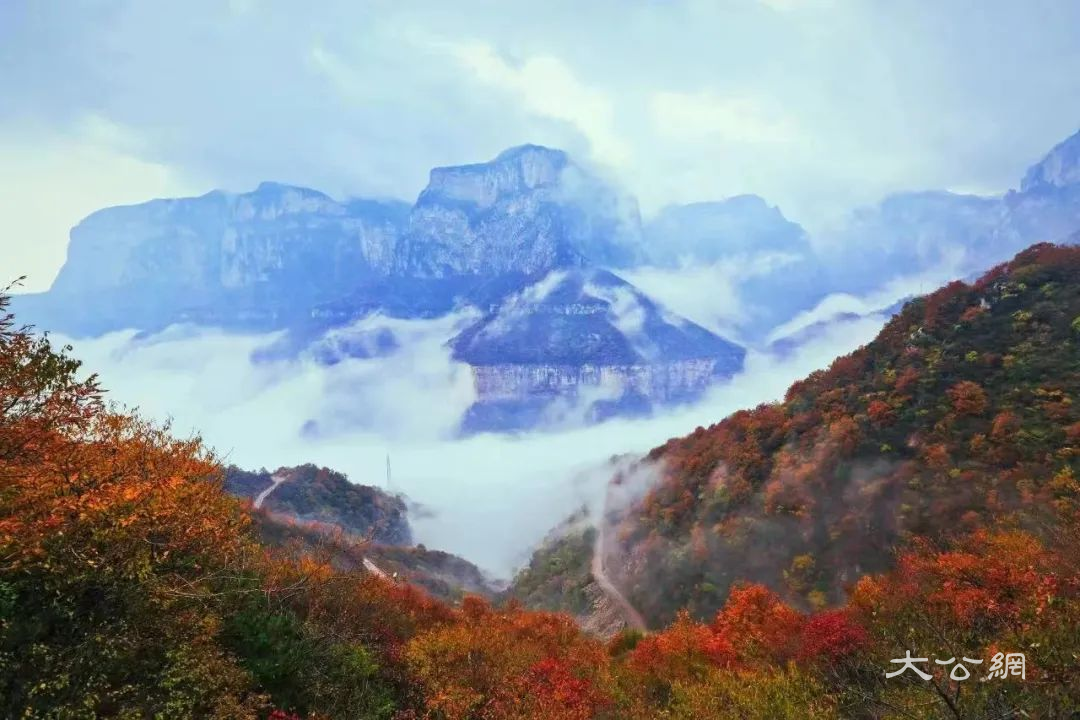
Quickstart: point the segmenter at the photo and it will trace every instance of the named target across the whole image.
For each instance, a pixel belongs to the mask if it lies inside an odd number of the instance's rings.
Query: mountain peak
[[[505,195],[522,193],[544,187],[552,187],[558,184],[562,173],[571,163],[567,154],[563,151],[536,145],[526,144],[504,150],[491,161],[457,166],[438,167],[431,170],[429,183],[420,196],[418,203],[445,201],[470,204],[480,207],[488,207]]]
[[[1080,183],[1080,131],[1078,131],[1053,148],[1040,162],[1028,169],[1021,183],[1021,191],[1026,192],[1039,188],[1052,187],[1061,187]]]
[[[566,151],[535,144],[527,143],[508,148],[497,155],[493,162],[507,162],[518,161],[524,158],[541,158],[546,159],[556,164],[565,165],[569,159]]]

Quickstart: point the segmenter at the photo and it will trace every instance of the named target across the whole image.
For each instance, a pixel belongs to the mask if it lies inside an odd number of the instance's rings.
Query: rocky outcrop
[[[478,396],[482,402],[522,400],[539,396],[563,397],[580,395],[591,389],[615,391],[640,395],[658,404],[683,401],[696,398],[719,377],[731,375],[731,368],[722,366],[722,359],[714,357],[672,361],[667,363],[628,365],[530,365],[512,364],[477,366],[472,369]]]
[[[534,275],[562,267],[586,266],[617,267],[631,265],[641,259],[640,221],[635,201],[626,199],[572,162],[564,152],[529,144],[504,151],[491,162],[431,170],[430,181],[411,211],[397,266],[399,275],[441,277],[460,275],[494,276],[510,272]]]
[[[141,292],[192,293],[217,299],[232,292],[247,292],[254,299],[284,293],[331,297],[363,276],[386,274],[394,258],[398,231],[408,209],[402,202],[371,202],[340,203],[314,190],[264,182],[252,193],[234,194],[216,191],[200,197],[158,200],[139,205],[104,209],[89,216],[72,230],[67,260],[52,287],[54,293],[71,296],[125,288]]]
[[[1078,131],[1057,145],[1038,163],[1028,169],[1021,183],[1020,190],[1025,193],[1048,188],[1063,188],[1074,185],[1080,185],[1080,131]]]
[[[48,294],[19,298],[20,313],[44,327],[74,335],[94,335],[121,328],[156,329],[175,322],[257,329],[292,328],[302,324],[333,325],[377,311],[406,317],[442,315],[461,303],[495,302],[530,277],[563,267],[626,266],[642,259],[640,222],[635,201],[620,195],[572,161],[561,151],[529,145],[508,150],[488,163],[433,169],[429,184],[412,207],[400,201],[353,200],[340,202],[314,190],[266,182],[250,193],[214,192],[198,197],[159,200],[96,211],[72,229],[67,260]]]
[[[557,425],[572,419],[592,421],[616,414],[649,413],[655,406],[695,400],[712,384],[741,370],[745,350],[690,322],[666,312],[624,280],[607,271],[555,271],[507,299],[451,341],[454,358],[472,365],[477,399],[465,422],[466,430],[515,429],[549,423]]]

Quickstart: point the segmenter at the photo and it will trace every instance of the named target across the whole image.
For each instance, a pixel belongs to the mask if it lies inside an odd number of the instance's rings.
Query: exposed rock
[[[412,211],[397,262],[397,273],[408,276],[443,277],[458,275],[494,276],[510,272],[534,275],[556,268],[588,265],[614,267],[630,265],[640,259],[640,222],[635,201],[621,196],[569,160],[564,152],[533,145],[527,145],[507,150],[488,163],[433,169],[428,186],[420,195]]]
[[[451,341],[455,359],[472,364],[478,400],[466,419],[466,430],[508,429],[561,423],[560,412],[584,412],[580,420],[597,420],[611,414],[646,413],[655,405],[690,401],[700,396],[710,384],[741,370],[745,350],[688,321],[669,314],[625,281],[606,271],[556,271],[506,300]]]
[[[1057,145],[1038,163],[1028,169],[1021,183],[1021,192],[1030,192],[1051,187],[1062,188],[1072,185],[1080,184],[1080,131],[1078,131]]]

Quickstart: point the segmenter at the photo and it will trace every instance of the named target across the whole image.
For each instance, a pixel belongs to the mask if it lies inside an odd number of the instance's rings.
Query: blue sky
[[[47,287],[63,260],[68,228],[97,207],[219,188],[246,191],[265,178],[313,186],[335,195],[417,196],[432,166],[486,160],[507,146],[533,141],[562,147],[616,179],[639,197],[646,214],[662,205],[757,192],[811,229],[891,191],[928,188],[995,193],[1015,185],[1026,166],[1080,126],[1080,6],[1070,0],[909,2],[841,0],[733,0],[726,2],[617,0],[530,2],[459,0],[454,2],[209,0],[186,2],[4,0],[0,5],[0,243],[9,272],[30,274],[27,290]]]

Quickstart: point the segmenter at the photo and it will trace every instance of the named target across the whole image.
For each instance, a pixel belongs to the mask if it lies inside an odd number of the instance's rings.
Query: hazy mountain
[[[156,200],[138,205],[110,208],[93,213],[73,228],[66,261],[47,295],[17,298],[32,319],[46,328],[90,335],[122,327],[152,328],[179,321],[261,327],[284,326],[305,315],[313,304],[340,296],[358,283],[390,273],[398,235],[409,207],[398,201],[368,201],[338,202],[317,191],[265,182],[252,192],[237,194],[215,191],[199,197]]]
[[[533,145],[526,145],[506,150],[489,163],[432,169],[429,181],[412,210],[396,264],[398,274],[418,277],[493,276],[509,273],[537,274],[556,268],[586,266],[618,267],[636,264],[641,258],[640,222],[635,201],[622,196],[572,162],[564,152]]]
[[[699,397],[709,385],[741,370],[745,350],[682,318],[670,314],[624,280],[605,270],[575,270],[557,271],[510,297],[451,341],[454,358],[472,365],[478,399],[465,420],[466,430],[522,428],[584,419],[593,421],[614,414],[647,413],[656,405],[691,401]]]
[[[708,263],[734,256],[771,252],[803,255],[811,252],[809,238],[801,226],[786,219],[778,208],[767,204],[765,200],[756,195],[742,195],[719,201],[667,206],[644,226],[647,256],[653,264],[675,266],[688,262]]]
[[[937,268],[951,272],[951,277],[963,277],[1005,260],[1034,242],[1063,242],[1080,228],[1080,131],[1053,148],[1046,156],[1027,171],[1018,190],[1011,190],[1003,196],[978,196],[939,191],[900,193],[886,198],[877,206],[855,210],[843,225],[827,233],[822,244],[826,249],[822,258],[829,270],[831,287],[834,291],[863,292],[879,287],[885,279]]]

